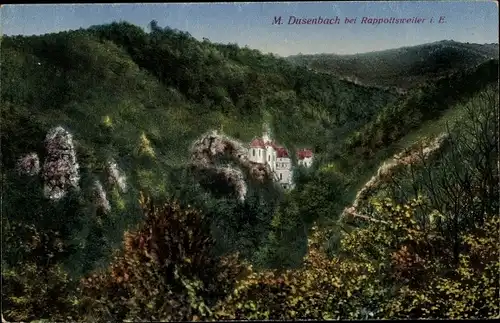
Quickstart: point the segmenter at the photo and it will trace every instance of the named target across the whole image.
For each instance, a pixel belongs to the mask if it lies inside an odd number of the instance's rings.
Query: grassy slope
[[[435,79],[452,72],[476,65],[488,59],[499,57],[498,44],[473,44],[450,41],[442,41],[433,43],[375,52],[351,55],[342,55],[328,54],[292,56],[288,60],[306,65],[313,69],[331,73],[353,79],[365,84],[396,87],[407,89],[426,81]]]
[[[412,131],[419,129],[424,122],[438,118],[455,105],[466,100],[471,96],[479,92],[485,87],[498,82],[498,60],[490,60],[472,68],[453,73],[436,81],[414,89],[401,101],[394,105],[389,105],[379,112],[370,122],[366,123],[361,131],[354,133],[347,141],[347,151],[366,159],[372,159],[375,154],[383,153],[387,147]]]
[[[399,152],[409,148],[422,141],[431,138],[433,138],[450,129],[458,122],[463,121],[466,116],[467,118],[466,109],[467,104],[477,99],[482,94],[476,94],[464,103],[459,103],[451,107],[439,117],[435,119],[428,120],[422,123],[420,127],[407,134],[398,140],[394,142],[384,150],[380,151],[380,155],[375,158],[378,160],[382,160],[388,157],[387,151],[395,152]],[[355,193],[373,176],[373,172],[371,171],[360,175],[358,184],[351,195],[354,197]]]
[[[370,122],[368,122],[360,133],[355,133],[355,137],[365,143],[356,142],[346,150],[352,152],[347,154],[353,161],[352,165],[358,169],[358,174],[349,196],[354,197],[357,191],[373,174],[377,170],[378,166],[393,155],[411,146],[422,139],[435,136],[445,131],[447,125],[451,125],[461,119],[464,112],[464,106],[469,102],[473,101],[485,88],[498,82],[498,60],[491,60],[471,69],[453,74],[432,85],[432,91],[425,88],[411,92],[396,108],[383,111]],[[381,133],[387,133],[383,137],[390,137],[388,141],[376,141]],[[368,157],[362,157],[365,148],[371,152]],[[357,154],[358,158],[352,158]]]

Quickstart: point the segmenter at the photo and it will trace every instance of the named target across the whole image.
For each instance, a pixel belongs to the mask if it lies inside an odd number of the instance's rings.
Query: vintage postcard
[[[345,2],[1,5],[0,63],[1,113],[0,131],[1,156],[2,322],[133,322],[243,320],[485,319],[499,317],[499,224],[499,76],[498,5],[497,1],[362,2]]]

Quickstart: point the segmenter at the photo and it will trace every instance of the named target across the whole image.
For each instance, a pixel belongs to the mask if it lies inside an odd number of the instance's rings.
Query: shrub
[[[146,221],[138,230],[124,233],[124,250],[117,253],[112,264],[107,270],[95,273],[81,281],[84,295],[84,315],[87,319],[97,321],[146,320],[165,320],[170,321],[206,319],[211,318],[211,307],[231,289],[237,278],[245,272],[245,266],[239,263],[237,255],[222,257],[214,257],[211,252],[214,242],[210,237],[207,224],[202,214],[191,208],[183,209],[175,202],[160,205],[141,196],[141,201]]]

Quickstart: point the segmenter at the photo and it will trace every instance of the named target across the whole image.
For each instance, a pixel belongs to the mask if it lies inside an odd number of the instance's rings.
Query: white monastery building
[[[266,131],[264,131],[262,138],[256,138],[251,141],[248,153],[248,157],[251,162],[262,164],[267,163],[274,174],[274,178],[285,189],[293,187],[293,168],[292,161],[286,148],[278,145],[271,139]],[[308,149],[302,149],[297,152],[298,164],[309,168],[312,165],[313,157],[312,151]]]
[[[312,165],[313,159],[313,154],[311,150],[307,149],[302,149],[298,151],[297,152],[297,156],[298,164],[306,167],[310,167]]]

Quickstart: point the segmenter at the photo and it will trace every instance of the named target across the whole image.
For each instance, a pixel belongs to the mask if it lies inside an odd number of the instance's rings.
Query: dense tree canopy
[[[460,72],[446,65],[455,50],[433,58],[441,66],[439,80],[420,74],[426,81],[404,94],[395,90],[361,85],[235,44],[216,44],[207,40],[199,41],[187,33],[152,23],[147,31],[125,22],[39,36],[11,36],[1,38],[2,162],[2,313],[8,321],[64,321],[265,319],[468,318],[491,318],[498,315],[498,233],[498,96],[498,60],[489,60]],[[294,190],[284,190],[269,180],[255,180],[246,165],[230,154],[262,132],[262,123],[268,123],[276,140],[289,150],[296,165],[295,150],[309,146],[315,153],[312,167],[294,167]],[[205,167],[193,167],[194,144],[202,135],[216,130],[232,143]],[[222,165],[240,170],[238,179],[245,182],[244,198],[232,193],[228,176],[202,178],[199,171]],[[429,158],[424,152],[439,135],[448,138]],[[391,154],[404,152],[396,162],[383,163]],[[347,217],[346,206],[355,211]]]

